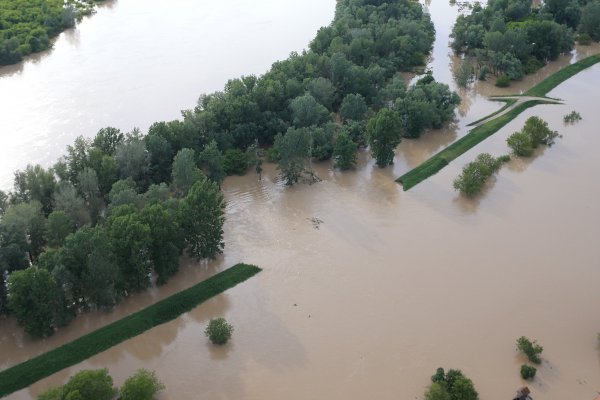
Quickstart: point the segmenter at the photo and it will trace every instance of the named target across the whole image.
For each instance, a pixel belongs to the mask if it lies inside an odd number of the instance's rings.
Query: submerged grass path
[[[522,95],[508,96],[506,105],[494,113],[471,124],[477,126],[464,136],[436,154],[418,166],[399,177],[396,181],[403,185],[403,190],[408,190],[437,173],[452,161],[495,133],[515,118],[526,109],[539,104],[557,104],[557,100],[544,97],[547,93],[562,83],[583,70],[588,68],[600,61],[600,53],[581,60],[564,68],[545,79],[530,89]],[[515,99],[521,99],[514,102],[509,101]],[[502,100],[500,97],[493,100]]]
[[[0,398],[26,387],[65,368],[72,366],[152,328],[177,318],[207,300],[243,282],[261,271],[258,267],[246,264],[238,264],[198,284],[164,299],[148,307],[92,332],[62,346],[0,372]]]

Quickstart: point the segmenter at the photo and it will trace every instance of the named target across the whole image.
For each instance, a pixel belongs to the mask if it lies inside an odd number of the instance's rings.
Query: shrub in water
[[[540,364],[541,360],[539,356],[543,352],[543,347],[539,345],[536,341],[532,341],[527,338],[523,336],[517,340],[517,349],[522,352],[527,356],[530,361],[536,364]]]
[[[535,377],[536,373],[536,368],[528,365],[522,365],[521,368],[520,372],[523,379],[528,380],[532,379]]]
[[[473,197],[480,192],[488,178],[499,170],[503,160],[497,159],[486,153],[478,155],[474,161],[466,165],[460,175],[454,180],[453,187],[467,197]]]
[[[498,87],[502,88],[509,87],[510,85],[510,79],[505,75],[501,75],[496,81],[495,86]]]
[[[226,343],[231,338],[233,330],[233,326],[228,323],[224,318],[217,318],[215,319],[211,319],[205,331],[206,336],[208,337],[213,344],[222,345]]]

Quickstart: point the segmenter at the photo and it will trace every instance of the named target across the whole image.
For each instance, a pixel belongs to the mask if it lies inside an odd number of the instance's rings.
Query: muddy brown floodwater
[[[219,260],[204,264],[184,263],[183,271],[167,286],[127,300],[113,314],[82,317],[60,334],[44,342],[30,343],[10,321],[0,328],[2,367],[14,364],[200,280],[239,261],[258,264],[264,272],[174,320],[13,394],[10,399],[30,399],[48,387],[62,384],[79,369],[108,367],[118,385],[138,368],[154,369],[167,388],[160,399],[420,399],[436,367],[461,368],[474,382],[482,400],[505,400],[524,384],[518,373],[524,358],[515,351],[516,338],[523,335],[536,339],[544,346],[543,361],[534,382],[529,384],[535,400],[593,399],[600,390],[600,354],[596,335],[600,330],[600,246],[600,185],[598,156],[600,116],[596,102],[600,65],[576,75],[548,95],[564,99],[564,105],[543,105],[528,110],[489,139],[456,160],[438,174],[406,193],[393,179],[466,132],[464,126],[500,106],[485,100],[486,84],[464,92],[466,107],[462,108],[457,122],[444,131],[427,133],[421,140],[403,142],[398,148],[394,168],[377,169],[369,155],[362,151],[357,171],[343,173],[332,171],[329,163],[314,166],[323,182],[285,188],[272,165],[268,165],[261,182],[254,174],[226,179],[223,187],[228,203],[225,230],[226,252]],[[466,200],[456,195],[450,184],[461,168],[483,150],[498,156],[508,151],[504,140],[531,115],[539,115],[564,136],[552,148],[542,149],[531,159],[510,161],[477,200]],[[203,334],[208,319],[222,315],[236,327],[232,341],[224,347],[210,346]],[[453,59],[436,44],[432,66],[450,71]],[[434,20],[454,18],[455,9],[442,2],[430,6]],[[584,119],[575,125],[564,125],[562,116],[576,109]],[[556,62],[521,84],[526,88],[557,66]],[[571,63],[578,55],[558,61]],[[315,227],[313,217],[324,221]]]

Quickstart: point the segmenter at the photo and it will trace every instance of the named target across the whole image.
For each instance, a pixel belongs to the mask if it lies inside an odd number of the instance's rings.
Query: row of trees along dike
[[[51,39],[66,29],[74,27],[77,20],[93,11],[96,3],[102,2],[97,0],[0,0],[0,59],[0,65],[14,64],[21,61],[24,56],[51,48]]]
[[[508,86],[511,80],[521,79],[523,75],[533,73],[550,61],[571,51],[574,46],[574,37],[578,33],[577,39],[583,44],[589,44],[591,40],[600,40],[600,0],[549,0],[542,2],[539,7],[532,7],[532,0],[490,0],[485,7],[476,2],[469,15],[459,15],[452,32],[452,48],[458,54],[464,54],[463,64],[459,69],[457,82],[463,86],[467,84],[473,74],[483,81],[490,74],[498,77],[497,86]]]
[[[276,63],[262,77],[249,76],[229,81],[223,91],[201,96],[195,109],[182,111],[182,120],[154,123],[144,136],[136,129],[126,134],[115,128],[103,128],[91,141],[79,136],[56,165],[47,169],[37,165],[15,173],[13,192],[0,194],[0,314],[12,313],[31,335],[44,336],[69,323],[78,312],[89,309],[110,309],[123,297],[152,285],[152,274],[160,285],[178,270],[178,258],[184,249],[197,258],[211,258],[223,250],[222,232],[224,200],[218,186],[227,174],[244,174],[253,164],[260,173],[260,149],[275,144],[272,157],[279,161],[286,183],[293,184],[302,173],[307,159],[328,159],[336,148],[338,167],[352,167],[356,148],[366,143],[366,132],[380,167],[392,163],[393,150],[402,137],[418,137],[426,128],[437,128],[453,116],[459,97],[428,75],[408,89],[398,73],[423,64],[434,40],[434,25],[417,1],[345,0],[338,2],[333,24],[320,29],[307,50]]]

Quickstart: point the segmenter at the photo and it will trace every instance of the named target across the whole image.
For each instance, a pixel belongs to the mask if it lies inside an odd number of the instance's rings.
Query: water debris
[[[324,221],[316,217],[311,217],[313,218],[307,218],[308,220],[312,222],[314,230],[315,229],[320,229],[320,225],[325,222]]]

